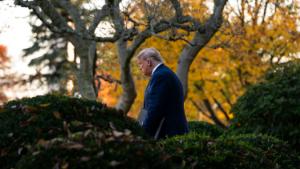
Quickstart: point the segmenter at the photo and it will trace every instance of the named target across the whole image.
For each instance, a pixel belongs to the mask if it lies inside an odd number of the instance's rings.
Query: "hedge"
[[[47,95],[29,98],[9,102],[0,108],[0,163],[1,169],[28,169],[41,168],[46,169],[67,168],[82,169],[108,169],[112,168],[129,169],[163,169],[172,168],[185,169],[190,168],[225,169],[256,169],[277,168],[293,169],[299,166],[299,158],[284,142],[270,136],[262,135],[231,135],[212,125],[204,122],[189,122],[191,132],[185,135],[168,138],[164,140],[155,141],[146,136],[135,120],[125,116],[121,113],[98,102],[55,95]]]
[[[296,169],[299,165],[300,160],[296,153],[291,151],[285,142],[279,140],[273,137],[264,135],[252,135],[222,136],[216,139],[209,137],[211,136],[195,133],[190,133],[185,136],[177,136],[160,142],[164,150],[171,155],[171,161],[179,166],[186,169],[193,168],[220,169],[287,169]]]
[[[300,144],[300,71],[300,65],[298,61],[294,62],[289,62],[278,66],[270,70],[265,76],[264,80],[248,89],[244,95],[238,99],[237,103],[233,106],[234,118],[233,123],[231,127],[234,132],[245,133],[263,133],[274,136],[287,141],[295,148],[299,150]]]
[[[109,134],[116,136],[128,135],[134,137],[139,141],[143,138],[147,138],[143,131],[138,125],[135,120],[126,117],[119,112],[100,103],[93,101],[71,98],[65,96],[47,95],[33,98],[28,98],[7,103],[0,110],[0,145],[1,155],[0,160],[1,168],[13,168],[23,156],[33,152],[37,147],[53,140],[68,139],[75,134],[83,133],[87,136],[90,131],[94,134],[101,133],[105,134],[104,139],[110,139]],[[44,149],[47,153],[49,149]],[[68,151],[72,154],[73,150]],[[51,152],[55,150],[49,150]],[[44,163],[44,161],[39,162]]]

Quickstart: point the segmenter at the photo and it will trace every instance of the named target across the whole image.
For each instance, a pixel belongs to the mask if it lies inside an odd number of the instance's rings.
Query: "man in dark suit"
[[[139,117],[139,121],[142,126],[148,134],[156,139],[159,139],[176,135],[184,134],[188,132],[188,128],[187,121],[185,116],[184,107],[184,103],[183,88],[181,82],[173,71],[163,64],[162,58],[159,52],[154,48],[146,48],[141,51],[137,56],[137,62],[140,68],[144,75],[151,77],[145,91],[144,105]]]

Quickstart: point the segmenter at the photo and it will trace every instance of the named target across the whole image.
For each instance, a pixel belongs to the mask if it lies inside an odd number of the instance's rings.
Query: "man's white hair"
[[[139,52],[139,54],[137,56],[138,59],[143,59],[150,58],[154,60],[159,62],[163,62],[163,59],[159,51],[156,49],[152,47],[150,48],[146,48]]]

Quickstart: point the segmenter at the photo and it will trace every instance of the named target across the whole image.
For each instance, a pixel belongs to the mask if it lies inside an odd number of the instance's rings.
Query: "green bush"
[[[220,128],[215,125],[202,121],[189,121],[188,123],[189,127],[189,131],[191,132],[200,133],[206,134],[215,138],[223,134],[223,132],[224,132],[222,128]]]
[[[75,133],[67,138],[55,138],[37,145],[30,149],[30,152],[23,156],[17,164],[16,169],[27,169],[40,168],[47,169],[58,168],[87,169],[109,169],[107,168],[131,169],[150,168],[157,169],[174,168],[168,158],[167,154],[157,147],[154,142],[146,141],[132,135],[124,134],[117,136],[110,132],[96,131],[86,130],[88,131]]]
[[[251,135],[225,136],[222,131],[212,125],[201,122],[190,122],[190,128],[192,132],[186,135],[178,136],[156,142],[146,136],[135,120],[129,118],[116,111],[98,102],[53,95],[47,95],[28,99],[24,99],[7,103],[0,110],[0,168],[7,169],[13,168],[20,169],[32,169],[36,168],[51,169],[55,168],[94,169],[108,169],[112,168],[127,169],[137,169],[141,168],[150,169],[186,168],[231,169],[239,168],[250,169],[282,168],[289,169],[299,165],[297,157],[285,146],[284,142],[274,138],[261,135],[257,136]]]
[[[36,145],[55,138],[67,138],[74,133],[92,131],[97,130],[97,131],[114,133],[118,135],[122,135],[122,133],[131,134],[145,138],[143,131],[134,120],[124,116],[119,112],[113,109],[109,108],[102,104],[92,101],[66,97],[64,96],[47,95],[28,99],[24,99],[10,102],[6,104],[0,110],[0,160],[1,168],[13,168],[16,163]]]
[[[167,139],[168,140],[161,141],[162,146],[167,153],[171,154],[171,161],[179,166],[186,169],[193,168],[220,169],[286,169],[296,169],[300,163],[299,162],[299,158],[296,154],[291,152],[284,142],[270,136],[258,135],[223,136],[216,139],[214,139],[206,135],[194,133],[191,133],[185,136],[179,136]]]
[[[243,96],[239,98],[233,109],[234,117],[232,128],[233,132],[252,133],[264,133],[275,136],[283,140],[286,140],[297,149],[300,145],[300,69],[300,65],[298,61],[296,62],[290,62],[279,66],[269,71],[266,75],[264,81],[249,88]]]

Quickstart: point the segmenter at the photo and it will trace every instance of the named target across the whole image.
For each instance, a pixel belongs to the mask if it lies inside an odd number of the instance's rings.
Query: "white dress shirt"
[[[150,75],[154,75],[153,74],[158,67],[164,63],[160,63],[156,65],[152,71],[152,74]]]

